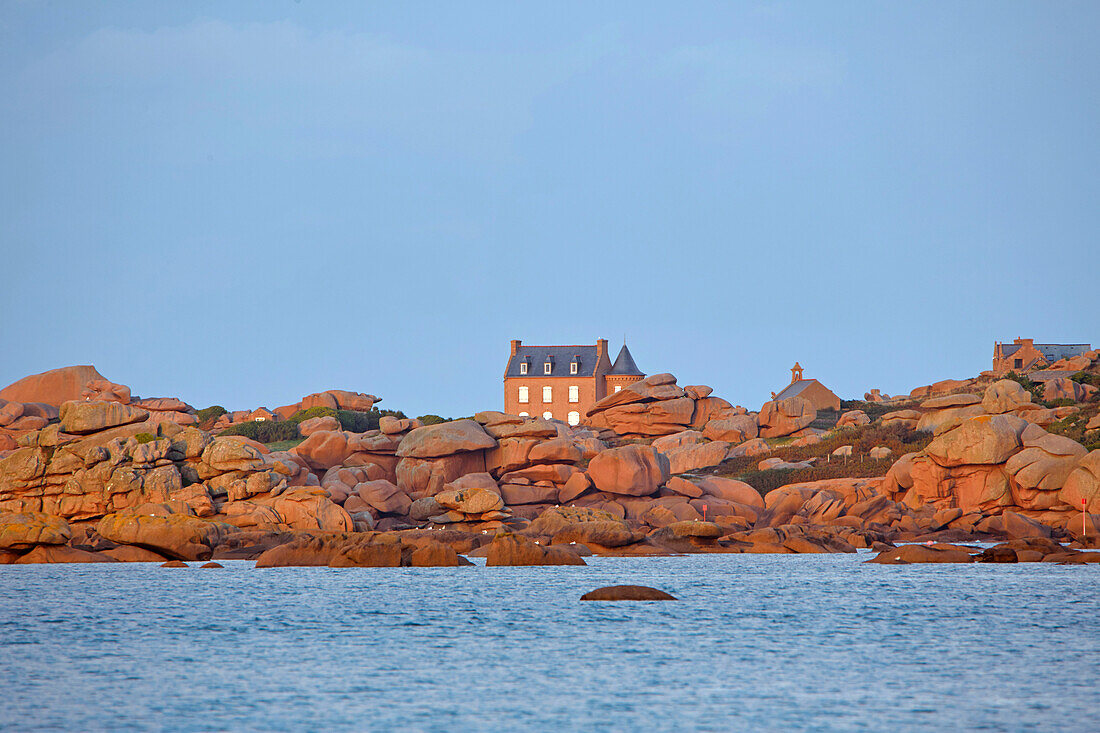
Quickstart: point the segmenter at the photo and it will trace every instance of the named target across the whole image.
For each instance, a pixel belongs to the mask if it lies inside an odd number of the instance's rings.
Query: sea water
[[[657,558],[588,558],[589,567],[468,568],[254,569],[249,561],[226,562],[221,570],[171,570],[148,564],[0,566],[0,727],[12,730],[582,730],[777,730],[1100,730],[1100,567],[1045,564],[869,566],[860,555],[703,555]],[[580,602],[585,591],[611,584],[647,584],[675,594],[676,603]]]

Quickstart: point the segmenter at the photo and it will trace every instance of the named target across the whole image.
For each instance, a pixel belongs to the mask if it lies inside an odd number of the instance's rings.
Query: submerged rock
[[[662,601],[677,600],[675,597],[665,592],[651,587],[632,585],[620,585],[599,588],[582,595],[580,600],[585,601]]]

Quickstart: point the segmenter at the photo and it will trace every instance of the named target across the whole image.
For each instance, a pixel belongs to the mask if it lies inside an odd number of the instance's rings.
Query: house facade
[[[613,363],[609,357],[606,339],[600,339],[593,345],[568,345],[540,346],[524,345],[521,340],[512,340],[509,357],[504,376],[504,413],[525,416],[537,416],[564,421],[571,425],[577,425],[590,407],[606,396],[646,376],[638,368],[625,343]]]
[[[1021,374],[1044,368],[1060,360],[1079,356],[1091,350],[1091,344],[1035,344],[1033,339],[1015,338],[1012,344],[995,342],[993,357],[993,372],[995,376],[1002,376],[1010,372]]]
[[[772,393],[772,400],[781,400],[793,397],[801,397],[809,401],[816,410],[832,410],[839,411],[841,407],[841,401],[839,397],[816,379],[804,379],[802,366],[797,362],[791,369],[791,383],[778,393]]]

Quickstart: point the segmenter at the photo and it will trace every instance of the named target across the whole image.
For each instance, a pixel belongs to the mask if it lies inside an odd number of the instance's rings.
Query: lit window
[[[578,374],[578,363],[574,360],[570,365],[570,375],[574,375]]]
[[[579,402],[579,386],[575,385],[571,385],[568,389],[568,399],[570,403],[575,403]]]
[[[528,403],[529,399],[529,388],[526,386],[520,386],[518,389],[518,397],[520,403]]]
[[[543,413],[543,418],[549,420],[549,419],[553,419],[553,414],[549,411]]]
[[[526,361],[524,361],[519,363],[519,371],[521,375],[526,375],[528,372],[528,365]]]
[[[529,417],[529,413],[528,413],[525,411],[519,413],[519,416],[524,417]]]
[[[620,385],[616,385],[614,388],[614,393],[618,393],[622,388]]]
[[[264,421],[267,419],[264,417],[258,417],[254,418],[254,421],[261,422],[259,421]]]
[[[544,363],[544,374],[548,375],[551,374],[552,370],[552,365],[550,361],[548,361]]]
[[[579,412],[575,411],[570,411],[568,414],[568,424],[572,426],[578,425],[580,421],[580,416]]]
[[[549,403],[553,401],[552,394],[552,386],[543,386],[543,397],[542,401],[545,403]]]

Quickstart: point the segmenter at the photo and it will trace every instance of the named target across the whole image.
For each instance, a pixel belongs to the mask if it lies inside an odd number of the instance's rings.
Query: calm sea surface
[[[1100,568],[1044,565],[862,565],[868,554],[850,555],[718,555],[665,558],[589,558],[590,567],[416,569],[252,568],[250,562],[227,562],[224,570],[170,570],[147,564],[0,566],[0,727],[12,730],[775,730],[1100,730]],[[681,598],[671,603],[581,603],[578,596],[594,587],[624,583],[653,585]]]

